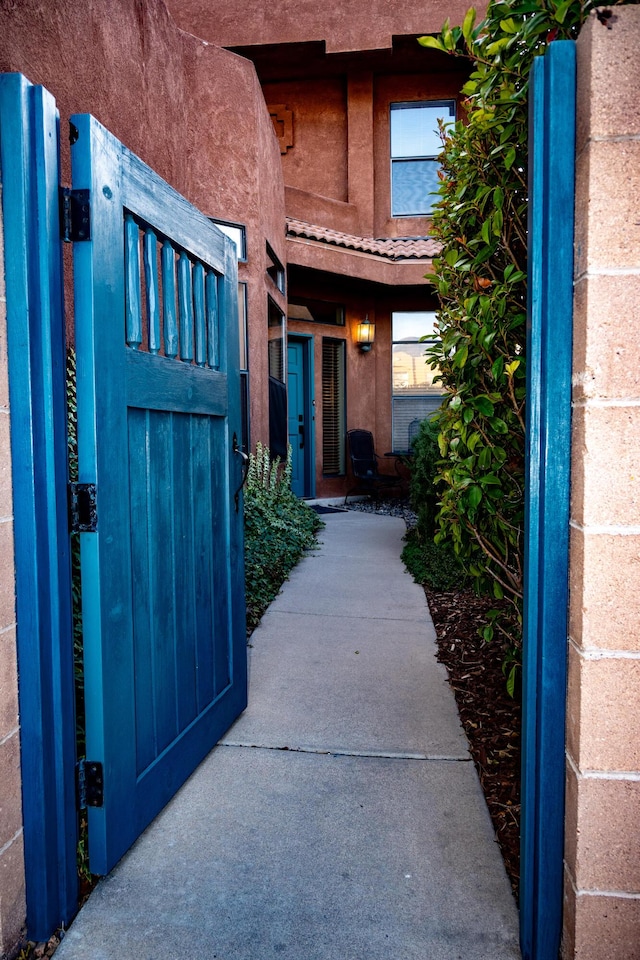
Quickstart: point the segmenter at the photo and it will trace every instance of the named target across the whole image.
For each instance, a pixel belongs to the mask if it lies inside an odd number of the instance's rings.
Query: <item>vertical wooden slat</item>
[[[218,279],[213,270],[207,270],[205,283],[206,293],[207,347],[207,359],[209,367],[213,369],[219,368],[218,304]]]
[[[148,331],[148,348],[150,353],[157,354],[160,348],[160,318],[158,282],[157,251],[157,239],[155,234],[151,229],[147,228],[144,233],[144,247],[143,251],[144,261]]]
[[[193,361],[193,309],[191,263],[186,253],[182,251],[179,256],[178,273],[178,292],[180,327],[180,359],[184,361]]]
[[[6,286],[7,342],[10,405],[21,758],[28,936],[34,940],[46,940],[57,926],[70,920],[77,906],[75,783],[75,742],[70,562],[66,495],[67,467],[65,388],[65,340],[58,210],[59,160],[59,118],[53,97],[18,74],[0,76],[0,159]]]
[[[162,252],[162,282],[164,349],[165,356],[169,358],[176,358],[178,351],[178,326],[176,308],[175,250],[168,240],[163,243]]]
[[[142,326],[140,284],[139,240],[139,228],[131,214],[125,214],[125,299],[126,341],[128,346],[136,350],[142,342]]]
[[[225,539],[225,530],[228,524],[227,510],[229,505],[214,493],[224,483],[225,467],[225,436],[223,425],[217,420],[210,423],[211,489],[212,493],[211,508],[214,550],[213,563],[214,633],[215,641],[213,649],[212,677],[214,686],[214,695],[218,696],[229,685],[231,670],[231,639],[227,625],[230,618],[228,581],[229,573],[228,569],[220,560],[219,550]]]
[[[173,588],[178,551],[182,548],[176,541],[172,476],[173,470],[173,415],[160,411],[149,411],[150,473],[150,515],[149,534],[153,596],[152,624],[153,636],[152,648],[154,685],[153,704],[141,704],[142,709],[152,709],[155,715],[156,733],[156,756],[175,738],[177,730],[175,679],[174,642],[177,627],[175,593]]]
[[[193,297],[195,320],[195,361],[198,366],[205,367],[207,359],[206,336],[205,303],[205,296],[204,281],[205,275],[203,266],[200,262],[196,262],[193,267]]]
[[[213,622],[213,610],[216,599],[212,589],[214,540],[212,534],[210,509],[193,511],[193,554],[194,558],[193,581],[194,590],[193,597],[195,617],[194,656],[197,669],[196,678],[198,711],[203,710],[214,698],[214,671],[212,651],[217,640]],[[197,502],[209,505],[212,497],[212,453],[210,441],[210,418],[195,416],[191,418],[191,441],[192,459],[191,474],[192,488]]]
[[[150,470],[149,425],[149,411],[133,408],[128,411],[128,451],[129,455],[132,575],[136,588],[133,598],[133,636],[136,702],[145,705],[152,703],[154,686],[151,618],[154,608],[154,585],[150,575],[150,559],[153,548],[149,538],[150,502],[149,478]],[[147,709],[137,709],[136,714],[136,772],[138,776],[152,763],[156,756],[155,744],[154,711]]]
[[[573,287],[573,243],[575,163],[575,42],[553,42],[544,56],[534,60],[530,116],[531,141],[529,199],[529,317],[527,345],[527,415],[524,628],[523,659],[523,729],[520,922],[523,960],[557,960],[562,931],[565,757],[564,752],[568,594],[568,562]]]
[[[175,490],[189,491],[188,495],[175,497],[174,519],[176,551],[175,575],[176,615],[175,648],[175,679],[178,719],[178,730],[182,731],[196,717],[198,710],[196,696],[196,616],[195,583],[197,568],[194,552],[193,532],[194,514],[199,512],[197,505],[198,495],[193,488],[192,462],[195,451],[191,433],[191,416],[184,414],[173,414],[173,439],[174,445],[173,468],[173,486]]]

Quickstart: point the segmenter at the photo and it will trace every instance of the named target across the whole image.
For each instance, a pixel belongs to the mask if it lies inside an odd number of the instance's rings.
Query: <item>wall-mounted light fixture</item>
[[[375,323],[371,322],[367,315],[364,320],[359,323],[356,328],[356,341],[363,352],[370,351],[375,339]]]

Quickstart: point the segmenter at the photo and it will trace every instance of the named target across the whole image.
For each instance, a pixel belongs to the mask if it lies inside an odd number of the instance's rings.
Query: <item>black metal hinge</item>
[[[76,190],[60,187],[60,226],[62,241],[67,242],[79,242],[91,239],[91,220],[90,191],[86,189]]]
[[[82,759],[77,763],[77,782],[78,804],[80,811],[89,807],[102,807],[104,802],[104,784],[103,765],[99,762]]]
[[[97,489],[94,483],[68,483],[69,518],[70,532],[74,533],[91,532],[96,532],[98,519],[97,512]]]

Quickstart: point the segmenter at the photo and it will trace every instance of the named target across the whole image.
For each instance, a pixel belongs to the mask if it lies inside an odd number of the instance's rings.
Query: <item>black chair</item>
[[[375,453],[373,434],[369,431],[357,429],[347,432],[347,444],[353,477],[356,482],[348,491],[345,497],[345,505],[349,495],[355,492],[359,491],[376,496],[393,488],[402,488],[402,482],[401,477],[380,473],[378,469],[378,462],[381,458]]]

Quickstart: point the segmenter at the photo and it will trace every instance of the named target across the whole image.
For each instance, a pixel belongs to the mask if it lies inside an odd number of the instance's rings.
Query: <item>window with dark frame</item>
[[[323,474],[330,476],[343,476],[346,471],[345,433],[346,419],[346,377],[345,372],[346,356],[345,341],[340,339],[322,338],[322,376]]]
[[[239,340],[239,353],[241,416],[241,429],[242,433],[241,444],[243,451],[248,453],[250,449],[249,408],[249,385],[247,307],[247,282],[239,282],[238,287]]]
[[[288,316],[289,320],[311,322],[337,326],[345,326],[345,309],[343,305],[334,302],[304,297],[290,297],[288,305]]]
[[[283,266],[275,254],[268,241],[266,244],[266,251],[267,263],[266,272],[279,291],[284,293],[285,289],[285,271]]]
[[[236,247],[238,260],[240,262],[246,262],[247,258],[246,241],[246,229],[244,225],[211,217],[210,220],[227,236],[233,241]]]
[[[452,122],[455,118],[455,101],[451,100],[391,103],[390,108],[391,173],[391,217],[430,215],[436,199],[436,193],[439,185],[438,172],[440,164],[437,158],[442,149],[442,141],[439,129],[439,121]]]
[[[279,306],[269,297],[268,302],[268,372],[270,376],[284,383],[285,379],[285,315]]]
[[[432,311],[408,312],[392,312],[392,447],[395,452],[409,452],[419,423],[437,410],[442,400],[442,389],[440,383],[433,383],[438,371],[431,369],[425,358],[425,350],[438,339],[435,327],[436,313]]]

